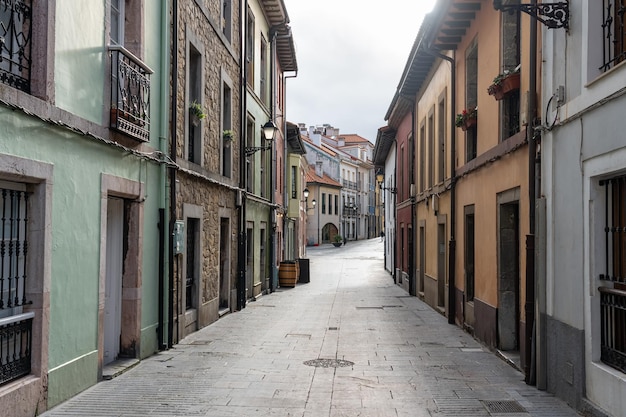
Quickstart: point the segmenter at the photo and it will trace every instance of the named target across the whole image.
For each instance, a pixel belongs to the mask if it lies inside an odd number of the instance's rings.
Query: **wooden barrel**
[[[286,261],[280,263],[279,270],[279,283],[280,287],[295,287],[298,277],[297,270],[297,266],[296,262],[292,261]]]

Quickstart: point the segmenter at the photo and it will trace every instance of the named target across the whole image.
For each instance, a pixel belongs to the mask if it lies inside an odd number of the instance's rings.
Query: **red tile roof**
[[[334,180],[329,176],[323,172],[323,177],[318,176],[316,173],[315,166],[309,166],[309,170],[305,176],[307,183],[316,183],[340,188],[342,187],[340,183]]]

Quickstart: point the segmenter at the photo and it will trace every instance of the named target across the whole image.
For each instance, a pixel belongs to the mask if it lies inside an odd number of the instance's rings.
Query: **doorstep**
[[[521,372],[522,372],[521,365],[521,356],[519,351],[506,351],[496,350],[498,356],[514,368]]]
[[[103,367],[102,378],[104,380],[110,380],[122,374],[137,365],[141,360],[134,358],[122,358],[112,362],[108,364]]]

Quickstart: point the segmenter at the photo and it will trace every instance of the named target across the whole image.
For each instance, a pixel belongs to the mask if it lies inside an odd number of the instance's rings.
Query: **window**
[[[261,102],[267,106],[269,106],[269,94],[268,89],[269,83],[267,78],[268,76],[268,61],[267,56],[268,52],[267,41],[261,36],[260,64],[260,82],[259,86],[260,90],[260,96]]]
[[[124,45],[124,38],[125,4],[125,0],[111,0],[111,18],[110,39],[112,43],[119,45]]]
[[[334,211],[337,216],[339,214],[338,207],[338,195],[335,195],[334,198]]]
[[[223,80],[222,99],[222,130],[232,130],[232,90],[227,80]],[[221,141],[222,157],[222,176],[230,178],[232,169],[231,144],[232,140],[225,140],[223,135],[221,133],[219,137]]]
[[[403,144],[400,149],[400,162],[399,171],[403,173],[406,173],[405,169],[406,159],[406,154],[404,144]],[[402,183],[405,177],[401,177],[400,184],[398,184],[400,189],[400,193],[402,194]]]
[[[606,208],[604,229],[606,250],[604,255],[605,273],[600,275],[600,280],[609,285],[600,287],[601,329],[601,360],[608,365],[626,373],[626,297],[624,293],[626,289],[626,175],[599,182],[604,187]]]
[[[416,142],[412,130],[409,134],[407,141],[409,149],[408,158],[408,166],[409,170],[408,174],[409,178],[409,188],[413,186],[414,184],[416,172]]]
[[[222,0],[222,31],[225,37],[230,41],[232,41],[232,0]]]
[[[428,183],[429,187],[433,187],[434,183],[435,174],[434,170],[435,158],[435,151],[434,128],[434,109],[432,109],[428,117]]]
[[[0,352],[4,352],[0,359],[0,384],[16,379],[31,372],[31,353],[33,313],[22,314],[22,306],[31,303],[26,298],[26,281],[35,278],[27,276],[28,234],[28,216],[29,194],[23,184],[7,183],[0,181],[0,214],[2,218],[0,230],[0,318],[5,319],[0,327]]]
[[[326,193],[322,193],[322,214],[326,214]]]
[[[477,86],[478,70],[478,47],[475,39],[472,44],[468,49],[466,53],[466,104],[465,109],[474,109],[477,105],[477,100],[478,90]],[[476,158],[477,154],[477,126],[475,125],[466,130],[466,163]]]
[[[260,278],[263,286],[265,284],[268,276],[267,269],[267,254],[266,248],[267,244],[266,239],[266,230],[267,224],[261,221],[261,225],[259,231],[259,260]]]
[[[445,147],[446,141],[446,110],[445,91],[443,96],[440,100],[438,106],[438,130],[437,134],[438,142],[437,148],[438,156],[438,176],[437,178],[439,183],[443,183],[445,179],[446,159],[446,151]]]
[[[202,98],[201,94],[202,76],[202,58],[200,53],[191,43],[189,46],[189,104],[198,103],[202,109]],[[188,115],[187,160],[197,164],[201,164],[201,156],[202,120],[196,117],[191,114]]]
[[[626,10],[626,0],[604,0],[602,8],[603,12],[602,21],[602,26],[604,43],[603,48],[603,62],[600,70],[604,73],[626,59],[626,22],[625,18]]]
[[[426,153],[425,144],[425,122],[423,121],[420,126],[419,147],[419,161],[420,161],[418,169],[419,171],[419,191],[422,192],[425,190],[425,151]]]
[[[502,66],[502,70],[511,71],[515,70],[520,64],[520,13],[503,13],[501,18],[502,26]],[[520,93],[517,89],[516,91],[509,92],[503,100],[501,109],[502,113],[501,138],[506,139],[516,134],[520,129]],[[505,3],[513,3],[509,0]]]
[[[328,194],[328,214],[331,215],[332,215],[332,195],[330,194]]]
[[[110,10],[111,24],[109,37],[111,45],[110,50],[111,73],[110,86],[110,127],[134,139],[144,142],[149,141],[150,111],[150,76],[152,72],[141,60],[143,56],[143,32],[135,22],[142,21],[143,6],[141,2],[127,2],[123,0],[112,0]]]
[[[465,285],[466,301],[474,301],[475,279],[475,273],[474,269],[475,261],[475,229],[474,206],[467,206],[464,208],[465,214],[465,241],[464,239],[465,247],[464,259],[465,273]]]
[[[197,289],[198,266],[199,264],[198,257],[199,251],[198,247],[199,237],[199,219],[192,218],[188,218],[186,228],[187,241],[185,246],[186,252],[186,310],[194,309],[196,306],[194,300]]]
[[[32,10],[30,1],[24,1],[19,3],[15,2],[4,2],[0,7],[0,49],[0,82],[21,90],[30,93],[31,50],[32,28]]]
[[[259,171],[260,183],[260,193],[261,197],[266,197],[268,192],[267,187],[268,182],[269,184],[268,178],[267,178],[270,172],[267,168],[268,162],[267,164],[267,159],[271,153],[263,149],[260,153],[260,167]],[[262,128],[258,127],[259,137],[264,138],[263,131],[262,133]]]
[[[297,193],[297,167],[295,166],[291,166],[291,198],[294,199],[298,198]]]
[[[252,11],[248,9],[247,17],[246,32],[246,42],[245,46],[246,50],[246,73],[247,83],[250,87],[254,88],[254,77],[255,35],[255,19]]]
[[[254,191],[254,158],[251,154],[251,156],[246,156],[246,189],[249,193]],[[250,148],[254,146],[254,139],[255,133],[254,120],[249,117],[247,121],[246,136],[246,147]]]

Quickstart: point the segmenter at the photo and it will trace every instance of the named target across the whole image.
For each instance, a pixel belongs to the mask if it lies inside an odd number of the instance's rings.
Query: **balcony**
[[[5,84],[30,94],[31,63],[32,15],[31,1],[8,2],[0,2],[0,83]]]
[[[121,46],[113,46],[109,48],[111,56],[111,84],[110,127],[115,130],[139,141],[145,142],[149,141],[150,115],[150,75],[153,71],[131,53]]]
[[[346,180],[345,179],[341,181],[344,188],[352,190],[357,190],[357,183],[352,181]]]
[[[32,322],[34,317],[34,313],[30,312],[29,313],[21,314],[0,319],[0,385],[21,377],[30,374],[31,370],[32,338]]]
[[[601,299],[600,303],[601,307],[601,360],[606,364],[622,372],[626,373],[626,291],[619,290],[605,287],[600,287]]]

